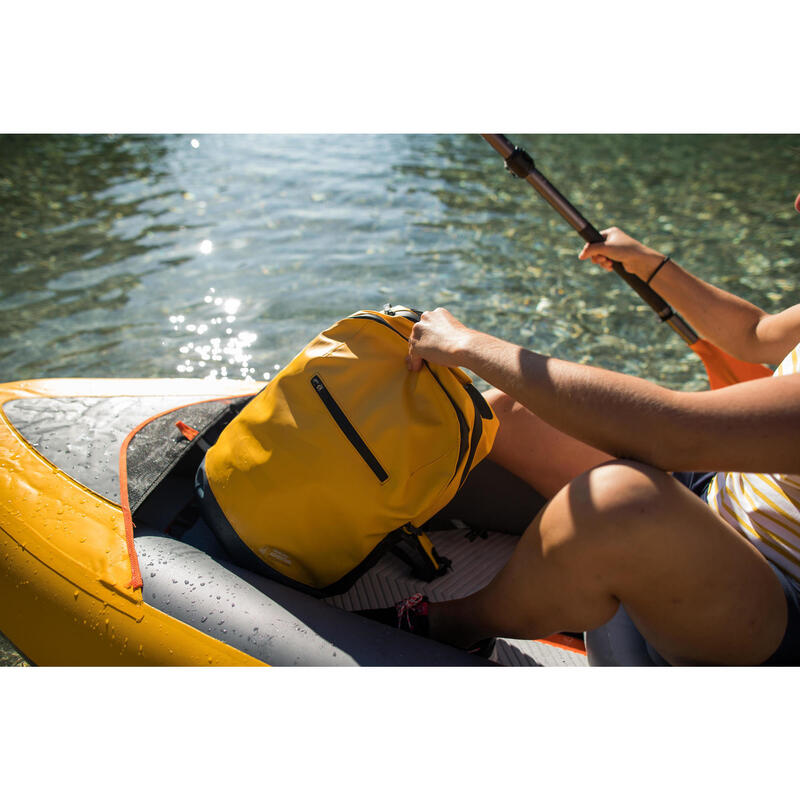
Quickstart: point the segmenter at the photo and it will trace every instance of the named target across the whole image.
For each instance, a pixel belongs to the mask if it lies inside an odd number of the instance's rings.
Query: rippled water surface
[[[526,184],[509,176],[496,153],[478,135],[294,136],[0,136],[0,381],[56,376],[219,377],[269,378],[321,329],[351,312],[400,302],[420,309],[444,305],[469,324],[554,355],[645,376],[674,388],[695,389],[705,386],[702,365],[619,279],[575,258],[583,242]],[[774,311],[797,301],[800,224],[791,204],[800,187],[800,136],[658,135],[522,135],[511,137],[533,155],[539,168],[599,229],[615,224],[673,256],[697,274]],[[0,638],[0,663],[18,663],[20,656]]]

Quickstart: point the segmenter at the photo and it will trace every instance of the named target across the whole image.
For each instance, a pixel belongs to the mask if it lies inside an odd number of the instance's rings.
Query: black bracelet
[[[645,284],[649,285],[655,276],[659,271],[667,262],[671,260],[671,256],[666,256],[655,269],[651,274],[647,280]]]

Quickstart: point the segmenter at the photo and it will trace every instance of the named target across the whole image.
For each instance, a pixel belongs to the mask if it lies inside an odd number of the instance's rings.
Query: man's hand
[[[463,356],[467,349],[470,337],[474,332],[461,323],[445,309],[439,307],[433,311],[423,313],[419,322],[414,325],[409,342],[409,352],[406,360],[409,370],[414,372],[421,370],[423,359],[445,366],[460,367]]]
[[[642,281],[647,281],[664,257],[661,253],[643,244],[616,227],[612,227],[601,232],[605,239],[604,243],[586,244],[579,255],[579,259],[583,260],[588,259],[610,271],[612,262],[616,261],[622,264],[626,271],[637,275]]]

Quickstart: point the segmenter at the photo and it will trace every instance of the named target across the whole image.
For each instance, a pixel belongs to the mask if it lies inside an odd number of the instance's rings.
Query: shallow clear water
[[[421,309],[444,305],[467,323],[553,355],[642,375],[674,388],[697,389],[705,386],[702,364],[617,277],[576,259],[583,241],[527,185],[506,173],[499,157],[478,135],[284,136],[52,136],[0,136],[0,381],[59,376],[142,377],[270,377],[321,329],[351,312],[397,302]],[[800,136],[656,135],[518,135],[511,138],[530,152],[540,169],[600,229],[615,224],[672,255],[695,273],[772,311],[796,302],[800,224],[791,204],[800,187]],[[16,654],[0,639],[0,663]]]

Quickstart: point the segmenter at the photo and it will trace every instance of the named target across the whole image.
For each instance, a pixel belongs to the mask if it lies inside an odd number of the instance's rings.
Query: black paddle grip
[[[612,270],[625,281],[658,315],[664,321],[670,318],[675,313],[670,305],[646,283],[637,276],[626,271],[620,262],[612,261]],[[592,225],[587,223],[586,227],[579,231],[580,236],[588,243],[592,244],[605,242],[605,237]]]

